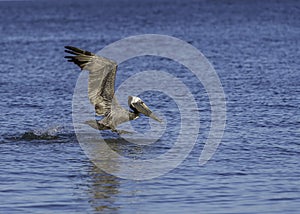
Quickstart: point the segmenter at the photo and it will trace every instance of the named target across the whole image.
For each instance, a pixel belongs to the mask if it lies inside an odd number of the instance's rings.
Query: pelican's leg
[[[133,132],[131,132],[123,130],[112,129],[112,131],[117,133],[118,135],[127,134],[133,134]]]
[[[111,129],[112,132],[115,132],[119,134],[117,129]]]

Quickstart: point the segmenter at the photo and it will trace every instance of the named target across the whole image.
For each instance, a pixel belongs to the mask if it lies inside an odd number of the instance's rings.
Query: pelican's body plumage
[[[88,51],[85,51],[75,47],[69,46],[65,46],[67,53],[72,54],[72,56],[65,56],[69,62],[73,62],[83,70],[89,71],[88,94],[90,102],[94,105],[96,116],[103,116],[102,120],[88,121],[86,123],[94,128],[102,130],[110,129],[117,132],[116,127],[120,124],[132,120],[137,119],[141,113],[157,121],[162,122],[159,118],[155,116],[145,103],[138,97],[132,96],[128,96],[128,105],[132,111],[126,109],[119,105],[117,100],[114,95],[115,80],[118,64],[114,61],[97,55]]]

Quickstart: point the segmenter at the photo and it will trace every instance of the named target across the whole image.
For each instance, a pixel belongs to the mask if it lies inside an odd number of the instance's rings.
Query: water
[[[300,6],[297,1],[241,1],[131,1],[64,1],[0,2],[0,17],[1,53],[0,70],[1,128],[0,183],[1,213],[207,213],[298,213],[300,201],[299,174],[300,137],[299,92],[300,22],[298,17]],[[72,96],[79,73],[75,66],[65,62],[63,46],[70,45],[81,47],[93,51],[97,51],[114,41],[130,36],[145,33],[153,33],[171,35],[188,42],[203,52],[214,66],[224,87],[227,104],[227,125],[222,143],[213,157],[205,166],[199,168],[198,159],[209,130],[210,117],[209,102],[204,89],[197,86],[192,77],[183,75],[179,66],[167,60],[144,58],[131,60],[120,65],[117,80],[117,85],[136,72],[147,68],[158,69],[162,67],[183,79],[197,95],[198,106],[201,112],[201,124],[200,135],[191,153],[177,168],[166,174],[154,179],[143,181],[126,180],[107,174],[95,166],[86,156],[77,141],[72,124]],[[123,145],[117,136],[108,134],[110,147],[118,147],[122,155],[139,159],[146,154],[154,156],[168,151],[173,142],[165,140],[154,147],[133,149],[133,145]],[[154,107],[163,110],[167,104],[172,102],[166,97],[156,100],[144,94],[143,98]],[[133,126],[139,131],[143,131],[139,124],[148,124],[144,117]],[[170,128],[176,131],[179,118],[175,114]],[[166,114],[172,116],[172,110]]]

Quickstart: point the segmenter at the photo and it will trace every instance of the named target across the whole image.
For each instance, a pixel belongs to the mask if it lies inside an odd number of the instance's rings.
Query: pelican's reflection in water
[[[96,139],[92,138],[86,138],[86,141],[90,150],[90,159],[97,165],[93,165],[90,171],[91,182],[89,190],[90,198],[90,203],[92,207],[96,212],[103,213],[118,213],[119,206],[116,204],[118,197],[119,193],[120,181],[121,179],[113,175],[111,175],[105,172],[100,168],[96,166],[101,162],[101,166],[107,169],[109,168],[116,173],[119,169],[115,156],[108,152],[106,146],[118,153],[120,150],[120,145],[122,145],[122,138],[105,139],[105,143],[104,141],[99,142],[99,138]]]
[[[89,171],[91,180],[88,192],[89,192],[90,204],[95,211],[101,213],[118,213],[125,199],[127,203],[135,203],[137,189],[127,189],[127,181],[125,187],[124,184],[125,180],[114,175],[121,175],[128,174],[132,171],[125,167],[120,156],[129,158],[127,159],[141,158],[147,154],[151,154],[150,150],[156,154],[163,149],[160,147],[156,147],[141,145],[137,145],[134,143],[126,141],[125,139],[119,136],[116,138],[111,138],[111,137],[99,140],[101,138],[86,134],[81,134],[82,140],[80,145],[84,148],[85,153],[89,156],[90,160],[95,164]],[[147,141],[147,139],[143,139],[143,141]],[[139,141],[139,138],[134,140]]]
[[[99,138],[87,137],[84,145],[80,144],[89,148],[89,156],[95,165],[94,164],[89,172],[91,180],[88,191],[90,195],[90,204],[95,211],[101,213],[118,213],[120,206],[120,202],[118,201],[122,195],[120,191],[120,183],[123,179],[107,173],[102,170],[102,168],[110,171],[117,174],[121,169],[118,161],[118,157],[112,153],[108,151],[107,147],[111,150],[117,153],[125,156],[129,154],[134,157],[139,155],[141,152],[141,148],[129,143],[121,137],[115,138],[106,138],[104,142],[99,142]],[[101,168],[97,167],[97,165],[102,167]]]
[[[91,179],[92,179],[89,190],[90,198],[90,204],[95,211],[101,213],[118,213],[118,209],[119,209],[118,205],[116,203],[116,199],[118,198],[119,190],[120,183],[119,182],[120,179],[112,175],[107,174],[97,167],[93,165],[90,174]]]

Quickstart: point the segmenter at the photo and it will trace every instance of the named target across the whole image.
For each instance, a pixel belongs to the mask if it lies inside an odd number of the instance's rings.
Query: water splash
[[[4,137],[6,141],[37,141],[35,140],[43,141],[62,140],[66,139],[75,138],[75,135],[73,131],[73,127],[71,127],[67,125],[55,125],[50,127],[27,131],[23,133],[17,135]]]

